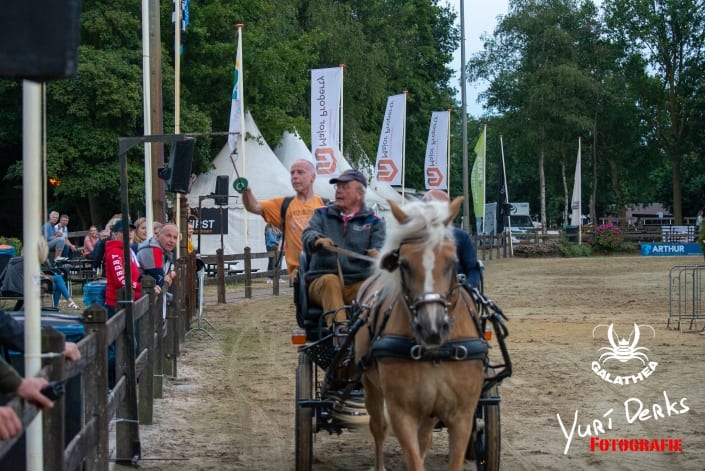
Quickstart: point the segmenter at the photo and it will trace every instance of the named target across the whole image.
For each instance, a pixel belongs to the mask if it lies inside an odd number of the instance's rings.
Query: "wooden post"
[[[185,342],[185,333],[188,327],[187,317],[186,294],[186,274],[185,259],[183,257],[176,261],[175,267],[177,274],[176,282],[172,286],[173,299],[175,302],[175,312],[177,316],[177,331],[179,343]]]
[[[252,274],[252,256],[250,247],[244,247],[244,261],[245,283],[245,297],[251,300],[252,296],[252,285],[253,281]]]
[[[219,304],[226,304],[225,288],[225,284],[224,255],[222,249],[216,249],[217,263],[217,295]]]
[[[63,471],[65,467],[64,455],[65,433],[66,409],[65,404],[66,400],[64,396],[54,402],[54,407],[43,412],[43,436],[44,448],[43,452],[44,470],[49,471]],[[65,374],[65,362],[63,354],[65,343],[65,338],[63,334],[51,327],[45,327],[42,331],[41,343],[43,353],[54,353],[44,363],[50,365],[48,381],[63,381]]]
[[[276,248],[274,251],[274,259],[275,263],[273,269],[273,295],[278,296],[280,293],[280,285],[279,287],[280,273],[279,264],[275,262],[279,261],[279,252]]]
[[[154,353],[152,357],[153,365],[153,384],[154,398],[163,398],[163,382],[164,360],[164,332],[165,326],[162,308],[161,298],[156,293],[154,289],[156,285],[155,280],[149,276],[144,276],[141,281],[144,295],[149,296],[150,309],[152,310],[153,328],[153,341]]]
[[[82,426],[85,426],[88,421],[95,420],[97,424],[96,447],[87,447],[86,466],[89,469],[108,471],[109,447],[108,389],[108,351],[106,325],[107,317],[107,311],[101,306],[94,304],[84,311],[84,323],[85,337],[95,336],[95,360],[87,362],[82,378],[84,394],[84,400],[82,419]]]
[[[142,297],[149,297],[147,310],[141,318],[139,322],[140,330],[140,347],[143,352],[146,348],[148,358],[144,368],[140,376],[138,394],[139,392],[138,411],[139,423],[143,425],[153,425],[153,419],[154,378],[155,360],[155,333],[154,310],[152,305],[155,281],[150,277],[144,277],[142,285]]]
[[[165,356],[165,370],[168,371],[170,376],[175,378],[177,374],[178,338],[177,328],[178,316],[174,303],[173,298],[167,302],[166,317],[166,336],[164,340]],[[161,296],[165,296],[164,291]]]

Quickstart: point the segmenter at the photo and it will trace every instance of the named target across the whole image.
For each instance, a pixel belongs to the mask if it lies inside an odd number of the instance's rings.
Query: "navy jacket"
[[[310,281],[324,274],[338,274],[338,260],[342,270],[345,286],[365,279],[373,273],[373,263],[325,250],[315,250],[314,245],[317,238],[328,237],[339,247],[364,255],[370,249],[381,250],[386,234],[386,227],[385,222],[364,204],[358,213],[346,222],[333,202],[324,207],[316,209],[307,227],[302,234],[302,240],[304,249],[311,257],[306,278]]]

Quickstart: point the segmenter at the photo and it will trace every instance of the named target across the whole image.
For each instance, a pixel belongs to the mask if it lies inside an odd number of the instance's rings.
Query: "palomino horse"
[[[431,446],[433,430],[439,420],[447,427],[449,439],[449,470],[461,470],[473,425],[474,415],[484,381],[484,363],[487,357],[487,343],[481,338],[477,310],[467,291],[458,284],[456,273],[456,248],[449,224],[459,210],[463,198],[457,198],[451,203],[436,201],[411,203],[402,208],[390,201],[392,213],[399,224],[395,230],[389,232],[380,256],[380,269],[359,289],[358,300],[361,308],[360,319],[364,323],[355,334],[355,361],[363,368],[362,379],[366,407],[370,417],[370,428],[375,441],[376,471],[383,470],[383,444],[390,423],[403,451],[408,470],[423,470],[425,457]]]

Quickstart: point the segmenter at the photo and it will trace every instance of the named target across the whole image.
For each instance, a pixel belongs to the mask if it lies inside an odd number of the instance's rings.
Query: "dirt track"
[[[508,343],[514,364],[514,376],[502,383],[502,470],[618,469],[623,470],[705,470],[705,336],[665,329],[669,306],[668,270],[674,265],[703,265],[702,257],[634,257],[575,259],[507,259],[486,261],[486,293],[499,304],[510,318]],[[214,341],[199,333],[190,336],[179,362],[179,377],[166,382],[164,399],[156,401],[155,425],[142,427],[143,469],[262,470],[293,470],[295,349],[289,343],[289,331],[295,324],[289,291],[280,296],[241,300],[229,305],[209,306],[203,315],[217,327]],[[621,385],[608,383],[591,371],[591,364],[608,348],[607,327],[611,322],[620,337],[628,337],[638,323],[641,335],[638,345],[651,362],[657,362],[651,375],[635,384]],[[330,436],[319,432],[314,445],[315,470],[363,470],[372,467],[371,438],[364,432]],[[590,452],[590,437],[579,437],[589,424],[594,435],[594,421],[600,421],[605,431],[599,437],[615,439],[681,439],[682,452]],[[445,469],[445,432],[437,432],[427,464],[428,470]],[[633,375],[644,368],[639,360],[602,362],[612,377]],[[393,436],[387,442],[386,465],[389,470],[403,469]],[[577,411],[577,425],[569,450],[557,414],[570,432]],[[475,469],[474,463],[468,463],[465,469]]]

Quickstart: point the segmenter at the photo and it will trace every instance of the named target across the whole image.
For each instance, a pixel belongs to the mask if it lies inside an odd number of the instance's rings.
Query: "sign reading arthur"
[[[593,372],[606,382],[617,385],[628,385],[641,382],[648,378],[655,370],[658,364],[654,361],[650,361],[647,355],[648,348],[638,345],[642,338],[642,330],[647,329],[646,333],[651,333],[650,339],[655,337],[655,331],[652,326],[634,324],[630,334],[620,336],[612,322],[608,325],[602,324],[596,326],[593,330],[593,339],[599,339],[602,331],[606,333],[606,340],[610,345],[599,348],[600,355],[598,360],[592,362],[591,367]]]

